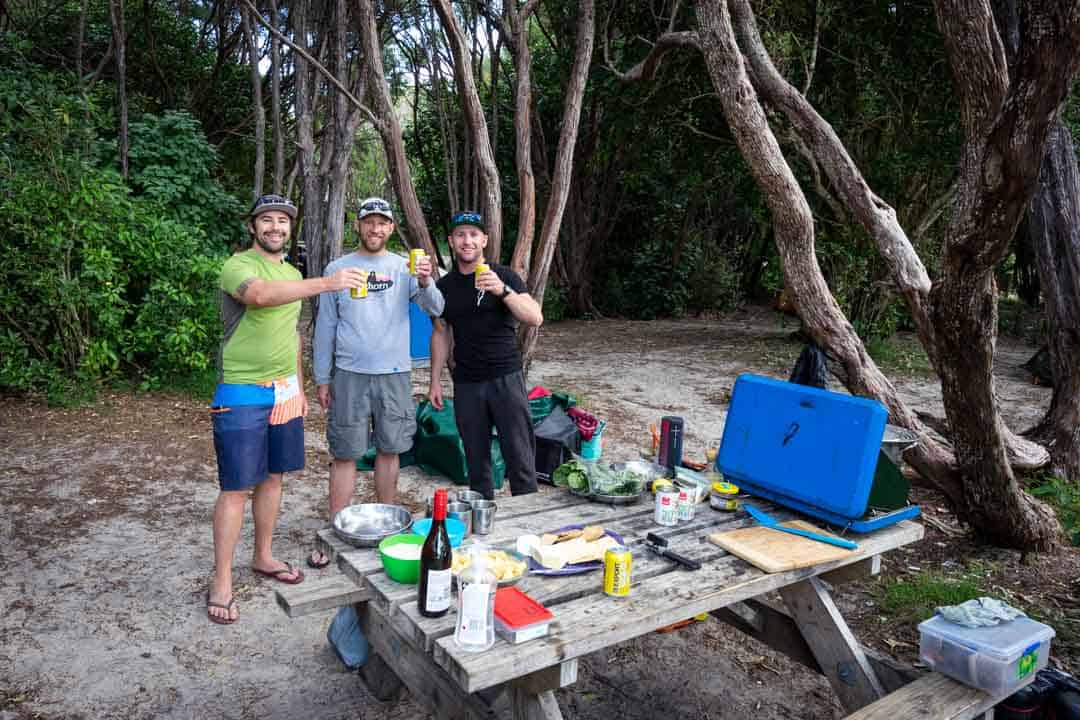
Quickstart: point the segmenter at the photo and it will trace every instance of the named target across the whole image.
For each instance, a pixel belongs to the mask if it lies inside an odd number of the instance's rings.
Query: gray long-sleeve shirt
[[[362,255],[352,252],[327,265],[324,275],[331,275],[342,268],[355,267],[363,269],[368,274],[368,292],[365,298],[351,298],[349,289],[321,294],[313,346],[314,372],[315,382],[321,385],[329,383],[332,367],[365,374],[385,374],[410,371],[412,366],[409,348],[409,303],[411,299],[429,316],[437,317],[443,312],[444,300],[434,281],[425,288],[419,286],[418,279],[408,274],[408,260],[391,253],[375,256]]]

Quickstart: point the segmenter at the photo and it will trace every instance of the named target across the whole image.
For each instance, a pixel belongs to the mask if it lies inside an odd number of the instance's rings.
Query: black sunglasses
[[[360,212],[382,211],[383,212],[391,210],[389,203],[379,200],[377,201],[369,201],[360,206]]]

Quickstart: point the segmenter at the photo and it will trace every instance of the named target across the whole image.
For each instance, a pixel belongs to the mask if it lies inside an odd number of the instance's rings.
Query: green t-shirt
[[[249,384],[287,377],[297,372],[297,325],[302,303],[298,301],[272,307],[255,308],[237,301],[232,295],[243,282],[251,278],[259,278],[266,281],[285,280],[302,280],[302,275],[292,265],[285,262],[271,262],[255,250],[248,250],[231,256],[223,266],[220,279],[224,333],[219,359],[219,382]]]

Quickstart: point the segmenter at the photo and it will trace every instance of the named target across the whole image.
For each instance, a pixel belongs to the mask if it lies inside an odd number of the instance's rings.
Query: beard
[[[389,238],[363,237],[361,239],[361,243],[364,249],[371,253],[379,253],[386,245]]]
[[[272,254],[278,253],[283,251],[288,240],[287,236],[275,233],[256,233],[255,238],[255,242],[265,251]]]

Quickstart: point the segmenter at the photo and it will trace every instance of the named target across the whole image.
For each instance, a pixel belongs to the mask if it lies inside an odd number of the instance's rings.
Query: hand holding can
[[[358,286],[350,288],[350,297],[353,299],[359,299],[366,298],[368,294],[368,288],[367,271],[364,271],[364,278]]]
[[[413,276],[417,276],[419,272],[418,264],[421,259],[426,257],[426,252],[421,248],[415,248],[410,250],[409,255],[409,273]]]
[[[480,290],[480,278],[482,274],[490,271],[491,270],[490,266],[486,264],[481,262],[476,265],[474,273],[474,278],[475,286]]]

